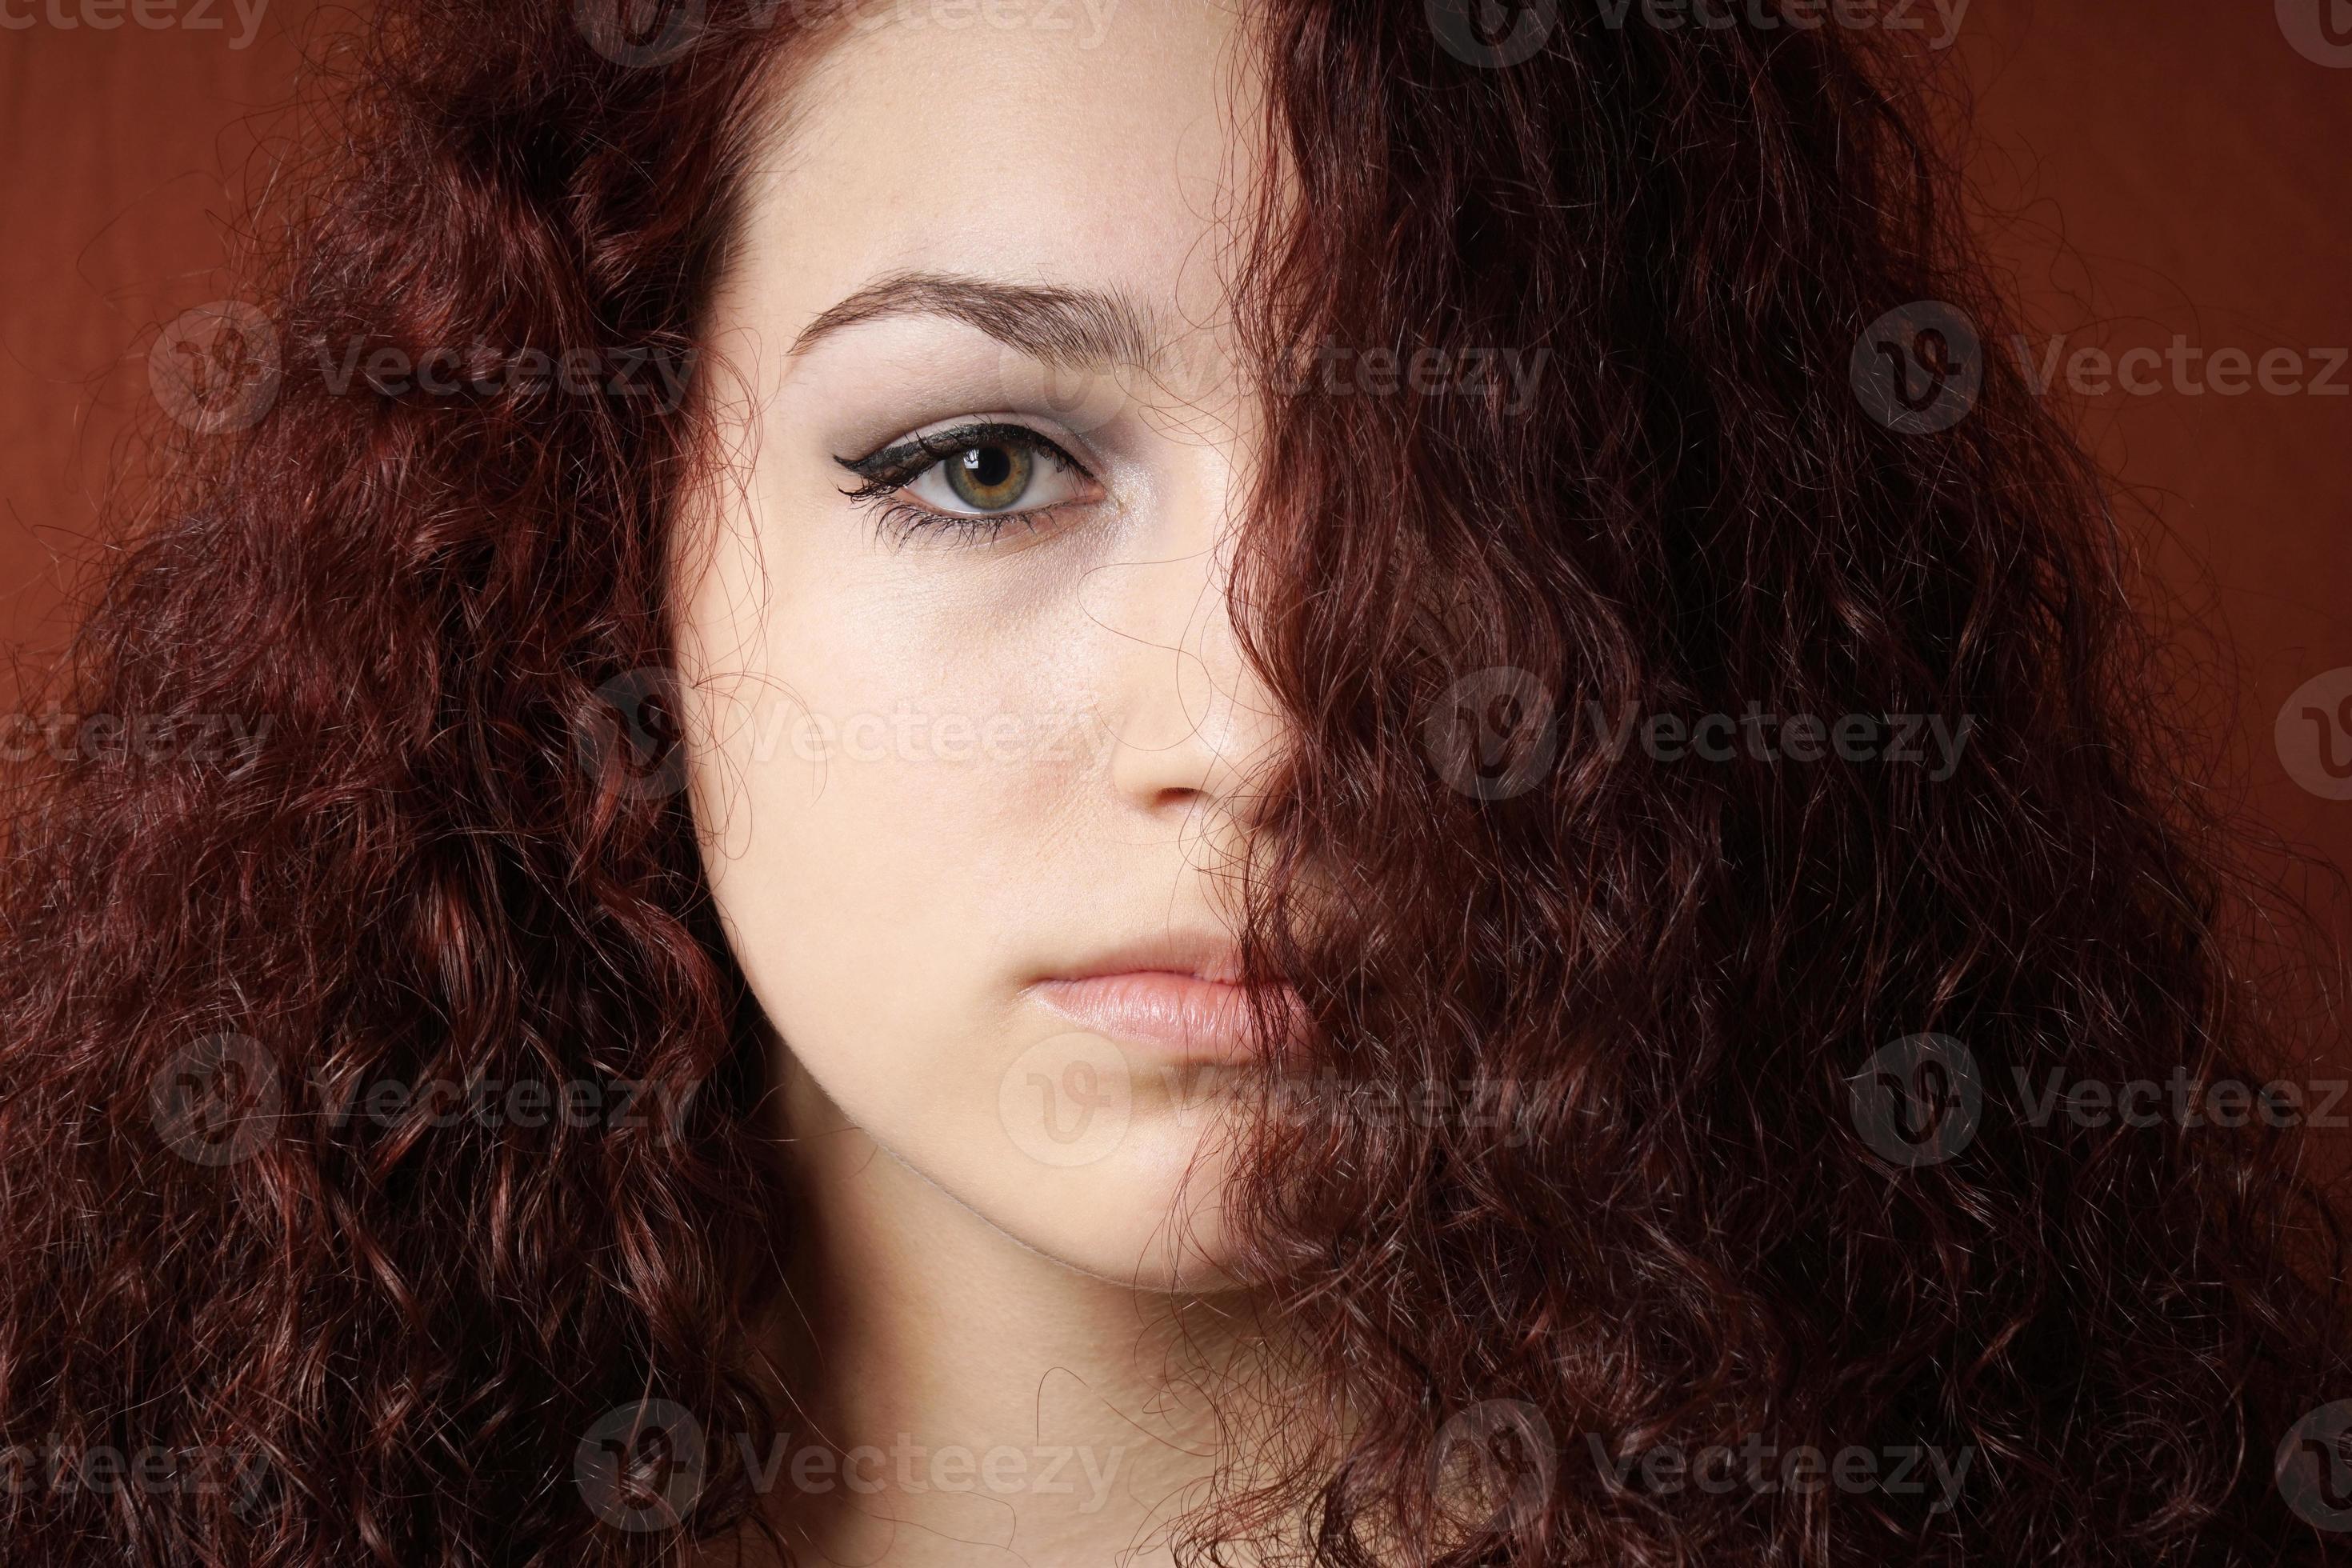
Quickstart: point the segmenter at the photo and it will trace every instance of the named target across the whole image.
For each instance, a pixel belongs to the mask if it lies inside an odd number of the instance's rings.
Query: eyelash
[[[1061,505],[998,513],[948,514],[893,497],[931,468],[976,446],[994,444],[1016,446],[1060,462],[1097,484],[1092,472],[1057,443],[1029,426],[1007,422],[981,422],[919,436],[856,458],[835,457],[835,461],[865,481],[840,492],[872,511],[878,528],[902,545],[923,531],[940,531],[954,536],[958,542],[987,543],[1002,536],[1010,522],[1034,530],[1054,516]]]

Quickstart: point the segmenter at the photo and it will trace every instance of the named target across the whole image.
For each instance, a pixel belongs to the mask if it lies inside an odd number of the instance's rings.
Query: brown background
[[[2309,376],[2352,339],[2352,66],[2332,69],[2290,47],[2291,14],[2331,4],[2352,25],[2352,0],[1975,0],[1941,60],[1956,109],[1967,114],[1982,228],[2035,325],[2031,353],[2168,344],[2177,334],[2200,352],[2296,350]],[[270,0],[257,37],[236,48],[242,24],[229,0],[212,5],[219,29],[56,26],[51,11],[103,16],[110,0],[0,0],[0,17],[35,25],[0,28],[0,639],[40,648],[58,638],[61,563],[89,551],[99,496],[130,420],[152,413],[144,353],[161,321],[226,291],[216,268],[273,109],[292,95],[303,50],[349,13],[311,0]],[[2074,400],[2084,431],[2126,489],[2126,517],[2171,593],[2205,628],[2184,641],[2196,678],[2170,699],[2215,735],[2227,794],[2336,868],[2352,869],[2352,806],[2301,788],[2283,764],[2272,727],[2283,700],[2302,683],[2352,658],[2352,395],[2187,394],[2168,376],[2160,393],[2087,392]],[[2344,899],[2306,877],[2338,931],[2352,931]],[[1924,41],[1942,32],[1929,0],[1916,0]],[[1840,0],[1885,9],[1899,0]]]

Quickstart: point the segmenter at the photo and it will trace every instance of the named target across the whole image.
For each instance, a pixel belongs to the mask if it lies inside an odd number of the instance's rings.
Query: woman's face
[[[1056,26],[1055,7],[985,9],[949,27],[934,5],[871,8],[794,81],[788,132],[751,175],[740,251],[713,316],[710,346],[739,379],[719,395],[737,479],[718,515],[688,530],[677,576],[691,797],[730,941],[785,1047],[786,1108],[796,1134],[848,1125],[860,1182],[937,1189],[1038,1252],[1108,1278],[1197,1286],[1215,1276],[1214,1150],[1186,1190],[1190,1247],[1174,1247],[1171,1208],[1245,1040],[1221,868],[1247,842],[1242,795],[1281,733],[1237,655],[1224,597],[1227,537],[1253,442],[1221,303],[1257,149],[1234,20],[1207,0],[1158,0]]]

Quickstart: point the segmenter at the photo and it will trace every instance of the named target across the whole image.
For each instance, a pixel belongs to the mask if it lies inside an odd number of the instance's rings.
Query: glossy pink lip
[[[1032,988],[1041,1001],[1087,1030],[1128,1042],[1164,1047],[1186,1058],[1238,1060],[1254,1055],[1250,988],[1235,983],[1165,970],[1134,970],[1077,978],[1045,980]]]

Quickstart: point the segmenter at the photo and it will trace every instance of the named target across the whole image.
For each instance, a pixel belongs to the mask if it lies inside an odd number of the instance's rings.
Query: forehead
[[[1232,4],[1206,0],[897,0],[855,6],[791,86],[783,134],[753,168],[746,193],[740,282],[757,289],[761,314],[790,339],[829,306],[882,277],[916,271],[983,276],[1029,283],[1119,290],[1169,319],[1199,326],[1216,315],[1262,142],[1246,38]]]

